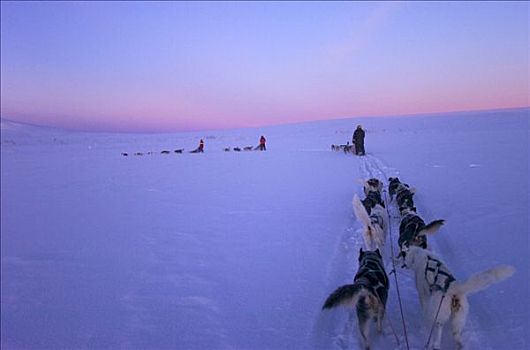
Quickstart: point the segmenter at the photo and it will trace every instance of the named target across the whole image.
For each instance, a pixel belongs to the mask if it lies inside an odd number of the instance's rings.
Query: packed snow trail
[[[389,275],[391,281],[385,317],[383,335],[379,336],[373,332],[373,347],[385,349],[406,349],[406,343],[403,330],[400,310],[397,298],[394,277]],[[388,177],[398,175],[397,171],[387,166],[379,159],[367,153],[367,156],[355,157],[359,164],[360,174],[359,181],[354,181],[357,194],[362,195],[362,181],[372,177],[380,179],[386,186]],[[413,277],[404,274],[400,269],[396,269],[404,310],[407,329],[415,329],[420,325],[417,321],[409,322],[410,315],[406,312],[408,308],[419,308],[418,298],[409,298],[414,289]],[[392,233],[388,235],[383,254],[385,258],[385,268],[388,275],[394,269],[390,258],[392,254],[390,250],[392,245],[389,240],[393,238],[397,242],[399,223],[399,214],[391,204],[388,208],[390,214],[389,229]],[[348,325],[339,336],[342,347],[354,349],[360,346],[355,311],[349,311],[350,315]],[[351,248],[353,254],[357,255],[360,248],[365,246],[362,237],[362,226],[356,221],[354,233],[357,238],[357,246]],[[408,339],[411,349],[417,348],[422,341],[411,335],[409,330]],[[355,270],[359,264],[355,255]],[[399,340],[399,345],[395,338],[394,331]],[[342,340],[349,338],[349,342]]]
[[[413,274],[396,265],[396,270],[405,316],[405,327],[406,327],[411,349],[424,348],[431,328],[423,318],[418,300]],[[360,173],[363,181],[370,178],[376,178],[384,182],[383,192],[388,191],[388,177],[399,177],[399,171],[389,167],[381,160],[372,155],[368,154],[359,158]],[[393,269],[392,263],[389,261],[391,245],[388,240],[394,239],[394,256],[398,254],[397,243],[399,232],[400,216],[399,211],[394,201],[390,201],[390,197],[385,195],[389,218],[389,233],[387,237],[385,258],[387,256],[386,270],[388,275]],[[389,298],[386,316],[390,319],[394,329],[400,336],[400,348],[405,349],[404,334],[401,321],[395,283],[391,283],[390,289],[392,294]],[[476,321],[470,312],[463,336],[465,344],[470,348],[488,348],[484,338],[478,343],[479,336],[476,327]],[[443,342],[444,347],[453,347],[453,341],[450,331],[450,325],[445,325]],[[445,233],[441,232],[429,237],[429,249],[436,249],[436,237]],[[362,228],[356,231],[357,235],[362,236]],[[344,331],[351,331],[351,326]],[[362,238],[359,244],[363,246]],[[354,317],[350,317],[351,324]],[[359,187],[362,191],[362,183]],[[354,333],[358,334],[358,330]]]
[[[331,311],[324,312],[315,323],[315,348],[357,349],[361,346],[355,311],[343,307],[339,307]],[[396,271],[402,302],[403,310],[410,349],[420,349],[425,348],[432,325],[427,324],[422,315],[412,272],[396,266]],[[378,335],[372,330],[372,342],[373,348],[384,349],[406,349],[406,344],[394,277],[389,275],[390,281],[391,281],[383,334]],[[332,265],[342,271],[341,264],[351,264],[350,274],[343,283],[339,283],[334,287],[351,282],[358,267],[357,255],[360,248],[365,249],[362,234],[362,228],[353,215],[351,226],[343,232],[338,252]],[[383,181],[385,192],[388,188],[388,178],[399,176],[399,171],[388,166],[380,159],[370,154],[355,159],[359,164],[360,179],[377,178]],[[388,275],[393,270],[390,250],[392,245],[389,240],[393,238],[394,256],[398,254],[397,241],[399,234],[400,215],[394,201],[386,201],[390,225],[384,255],[386,263],[385,269]],[[490,348],[487,344],[487,340],[479,336],[475,318],[470,312],[463,335],[466,346],[470,349],[480,348],[485,349]],[[453,341],[450,331],[450,326],[446,325],[444,329],[443,344],[445,348],[453,348]],[[436,250],[436,236],[446,234],[443,230],[435,235],[429,237],[430,249]],[[355,181],[357,194],[362,195],[362,181]],[[481,312],[475,308],[474,312]],[[396,334],[399,339],[399,344],[396,338]],[[335,289],[331,287],[330,292]],[[423,202],[422,207],[426,206]]]
[[[331,310],[322,312],[316,322],[315,329],[315,348],[357,349],[361,346],[355,311],[344,307],[338,307]],[[361,225],[354,216],[350,201],[349,206],[351,214],[351,227],[344,230],[339,248],[336,254],[333,265],[340,271],[344,271],[344,264],[346,264],[348,273],[344,274],[341,282],[336,282],[328,288],[330,293],[339,285],[351,283],[358,268],[358,255],[360,247],[365,249],[362,233],[363,229]],[[376,349],[405,349],[405,341],[402,330],[399,308],[395,294],[395,285],[391,281],[385,319],[383,323],[383,335],[377,335],[374,329],[372,333],[372,346]],[[352,180],[353,193],[357,192],[362,197],[362,181],[372,177],[378,178],[386,182],[390,173],[394,175],[395,171],[385,166],[383,162],[370,155],[362,157],[345,158],[345,161],[359,162],[359,177]],[[392,269],[389,236],[387,240],[383,254],[385,258],[385,269],[388,275]],[[396,225],[395,220],[390,222],[392,226]],[[399,340],[399,345],[396,339],[396,335]],[[397,232],[393,226],[393,232]]]

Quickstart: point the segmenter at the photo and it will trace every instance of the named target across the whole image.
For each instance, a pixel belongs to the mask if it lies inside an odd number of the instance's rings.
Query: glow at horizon
[[[171,131],[247,127],[315,120],[380,115],[391,115],[529,106],[529,2],[439,2],[433,3],[355,2],[7,2],[1,2],[1,117],[17,121],[92,131]]]

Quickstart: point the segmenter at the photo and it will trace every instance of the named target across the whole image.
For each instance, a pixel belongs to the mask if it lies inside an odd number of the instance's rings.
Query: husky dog
[[[331,146],[331,150],[334,151],[342,151],[345,153],[354,153],[354,145],[350,145],[348,141],[346,145],[338,145],[332,144]]]
[[[252,151],[253,150],[253,146],[247,146],[242,149],[245,151]]]
[[[395,197],[398,205],[398,207],[408,207],[413,208],[414,206],[413,196],[415,192],[415,188],[408,187],[409,185],[399,182],[399,178],[390,178],[389,191],[390,196],[391,200]]]
[[[388,180],[389,182],[389,187],[388,185],[389,190],[390,200],[401,191],[406,190],[410,190],[413,194],[415,190],[410,188],[408,184],[400,182],[399,178],[395,177],[395,178],[391,177],[390,176]]]
[[[401,254],[404,258],[405,267],[414,271],[417,289],[421,306],[429,327],[435,322],[432,341],[428,349],[440,349],[443,325],[450,319],[456,349],[463,349],[463,344],[461,335],[469,310],[467,295],[484,289],[511,276],[516,271],[512,266],[502,265],[473,275],[465,282],[457,282],[444,263],[431,252],[417,247],[406,248]]]
[[[128,156],[128,153],[126,152],[122,152],[121,155],[124,156]]]
[[[347,144],[348,145],[345,145],[343,149],[344,153],[355,153],[355,145],[350,145],[348,141]]]
[[[383,185],[383,184],[379,179],[375,178],[370,178],[363,183],[363,189],[366,196],[370,192],[377,192],[380,194],[382,193]]]
[[[331,293],[325,302],[322,309],[332,308],[342,304],[356,308],[363,347],[365,349],[370,349],[370,341],[369,337],[371,320],[374,319],[377,324],[377,329],[380,334],[382,331],[382,325],[389,288],[389,284],[387,275],[384,269],[383,261],[379,249],[372,251],[363,251],[361,247],[359,255],[359,269],[354,278],[353,284],[345,285],[341,286]]]
[[[403,207],[407,207],[414,208],[414,205],[413,196],[415,192],[415,188],[403,187],[402,188],[398,188],[396,195],[396,201],[398,205],[398,207],[402,208]]]
[[[388,188],[390,197],[393,198],[393,197],[396,193],[398,188],[403,187],[401,186],[407,185],[402,183],[401,183],[398,177],[389,177],[388,182],[389,180],[389,183]]]
[[[366,196],[366,198],[361,201],[367,212],[370,214],[372,209],[373,208],[377,205],[379,205],[385,209],[385,205],[383,201],[379,192],[375,191],[369,191]]]
[[[378,248],[382,249],[385,243],[389,224],[389,220],[387,212],[381,205],[377,204],[372,208],[369,214],[356,194],[353,199],[353,208],[357,219],[363,223],[365,227],[363,237],[367,248],[371,250]]]
[[[435,220],[426,225],[423,219],[415,212],[415,208],[406,208],[401,211],[402,216],[399,229],[399,236],[398,243],[401,249],[405,246],[417,246],[426,249],[427,247],[427,240],[426,235],[435,233],[444,224],[444,220]]]
[[[177,149],[173,151],[176,153],[183,153],[184,149]]]
[[[164,154],[170,154],[170,151],[166,150],[163,150],[159,153]]]
[[[234,147],[233,150],[237,152],[241,151],[241,148],[237,147]]]

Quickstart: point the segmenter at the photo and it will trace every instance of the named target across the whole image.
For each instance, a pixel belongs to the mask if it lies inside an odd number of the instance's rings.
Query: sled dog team
[[[395,178],[390,177],[388,187],[391,203],[395,200],[401,216],[398,243],[400,251],[396,259],[405,268],[412,270],[415,276],[415,283],[426,324],[432,332],[428,342],[429,349],[441,349],[442,331],[445,323],[450,322],[456,349],[463,349],[462,333],[469,310],[468,295],[486,288],[511,276],[516,271],[512,266],[502,265],[473,275],[466,281],[457,281],[441,258],[428,249],[427,236],[435,233],[444,224],[444,220],[435,220],[427,224],[417,213],[413,198],[415,189]],[[378,333],[382,333],[382,327],[389,287],[389,283],[383,260],[383,250],[389,229],[389,221],[388,212],[382,199],[383,183],[378,179],[372,178],[363,183],[365,198],[361,201],[356,194],[353,199],[353,209],[356,216],[363,225],[363,234],[366,250],[360,249],[359,258],[359,267],[352,284],[341,286],[331,293],[323,305],[323,310],[342,305],[356,309],[363,349],[370,349],[370,329],[371,321],[375,321]]]
[[[256,147],[252,146],[247,146],[243,147],[243,151],[251,151],[255,150],[266,151],[266,138],[262,135],[259,140],[259,144]],[[205,144],[203,139],[200,139],[199,146],[195,149],[188,153],[204,153],[204,148]],[[150,151],[148,152],[135,152],[134,154],[135,156],[150,155],[154,154],[154,152]],[[174,153],[182,154],[185,150],[183,148],[174,150]],[[168,150],[162,150],[159,154],[171,154],[172,152]],[[234,147],[233,150],[237,152],[241,151],[241,147]],[[124,156],[129,156],[129,152],[122,152],[121,155]],[[228,152],[232,149],[229,147],[222,149],[226,152]]]

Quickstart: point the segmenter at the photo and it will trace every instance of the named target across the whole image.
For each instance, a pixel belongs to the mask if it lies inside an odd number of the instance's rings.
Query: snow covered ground
[[[1,349],[310,349],[359,349],[359,339],[356,322],[348,323],[349,311],[343,308],[320,311],[325,298],[338,286],[352,281],[357,265],[357,253],[363,242],[351,206],[352,195],[363,193],[358,179],[376,176],[384,180],[395,175],[417,188],[416,200],[418,211],[426,221],[443,218],[447,224],[429,241],[459,279],[503,262],[517,267],[515,276],[470,297],[471,312],[463,335],[470,349],[529,349],[529,302],[529,108],[429,116],[347,119],[254,129],[151,135],[74,133],[1,121]],[[430,328],[422,319],[412,276],[409,271],[399,269],[398,277],[411,349],[423,349]],[[394,281],[392,277],[383,336],[375,337],[374,349],[405,349]],[[367,129],[366,158],[329,151],[331,144],[346,143],[358,122]],[[268,152],[222,152],[225,147],[256,145],[261,134],[267,137]],[[205,154],[159,154],[163,149],[196,148],[200,137],[206,140]],[[444,349],[454,348],[447,328],[443,340]],[[121,152],[156,152],[151,155],[122,157]],[[389,325],[393,326],[400,340],[398,345]],[[392,239],[398,241],[395,225]]]

